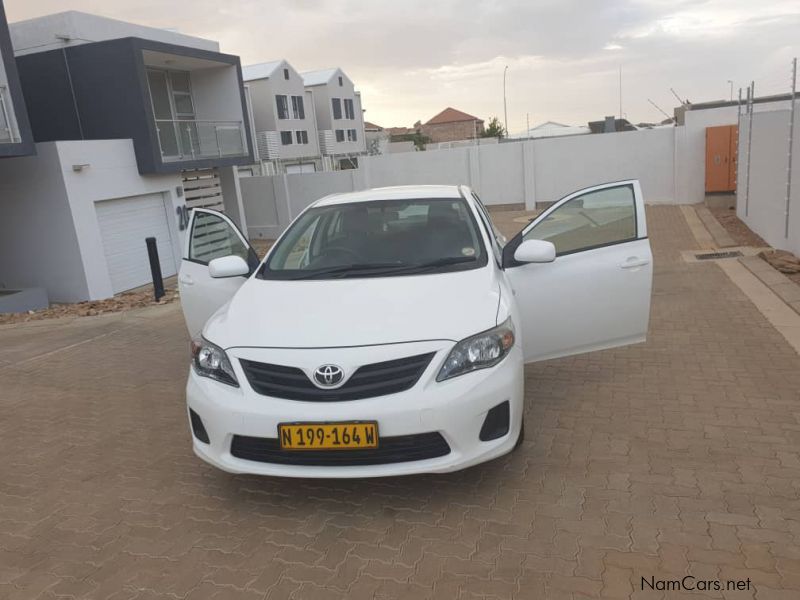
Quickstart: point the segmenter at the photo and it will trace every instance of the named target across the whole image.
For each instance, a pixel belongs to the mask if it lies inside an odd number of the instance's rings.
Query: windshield
[[[323,279],[385,276],[448,272],[478,268],[487,264],[487,256],[470,209],[463,199],[429,199],[387,200],[341,204],[312,208],[301,215],[277,244],[257,276],[266,279]]]

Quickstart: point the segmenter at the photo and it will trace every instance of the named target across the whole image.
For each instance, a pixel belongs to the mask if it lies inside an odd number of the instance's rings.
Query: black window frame
[[[288,146],[293,144],[293,132],[290,130],[284,130],[280,132],[281,144],[283,146]]]
[[[304,101],[303,96],[297,95],[291,95],[292,114],[293,118],[298,120],[305,119],[304,105]]]
[[[288,68],[284,68],[283,71],[284,78],[285,80],[289,80],[290,78],[289,70]]]
[[[295,133],[296,144],[301,145],[308,145],[308,134],[307,130],[296,130]]]
[[[344,106],[344,110],[345,118],[349,120],[355,120],[354,104],[354,100],[350,98],[346,98],[343,100]]]
[[[345,140],[345,130],[343,129],[336,129],[335,132],[335,138],[336,142],[344,142]]]
[[[342,105],[341,98],[331,98],[333,119],[336,120],[342,120]]]
[[[289,111],[288,96],[286,95],[279,94],[275,96],[276,100],[277,114],[279,120],[289,120]]]

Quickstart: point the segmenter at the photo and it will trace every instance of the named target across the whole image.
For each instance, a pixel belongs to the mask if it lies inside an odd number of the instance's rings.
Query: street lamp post
[[[730,86],[730,101],[734,100],[733,99],[733,90],[734,82],[731,80],[727,80]]]
[[[504,112],[504,119],[505,135],[508,136],[507,110],[506,93],[506,75],[508,68],[507,64],[504,69],[503,80],[503,90]]]

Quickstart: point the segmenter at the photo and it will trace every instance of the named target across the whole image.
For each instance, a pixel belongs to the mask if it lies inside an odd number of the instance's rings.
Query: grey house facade
[[[18,70],[35,142],[77,140],[132,139],[139,174],[161,174],[253,163],[253,145],[244,94],[239,57],[213,51],[136,37],[124,37],[17,56]]]
[[[0,157],[23,156],[34,154],[35,148],[21,88],[3,4],[0,0]]]

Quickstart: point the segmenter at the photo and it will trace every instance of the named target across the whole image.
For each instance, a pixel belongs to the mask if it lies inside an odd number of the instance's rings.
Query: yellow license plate
[[[328,450],[351,449],[365,449],[378,447],[378,431],[377,422],[335,422],[331,423],[287,423],[278,425],[278,432],[281,450]]]

